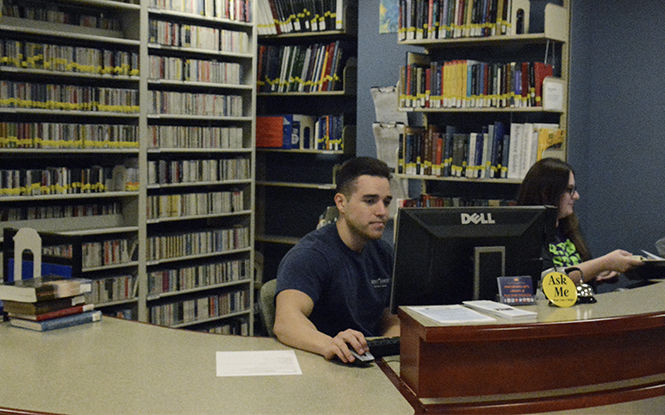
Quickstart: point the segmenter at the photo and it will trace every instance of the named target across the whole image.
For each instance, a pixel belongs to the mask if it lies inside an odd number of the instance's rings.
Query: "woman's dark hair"
[[[345,161],[337,172],[335,177],[336,181],[336,193],[341,193],[348,196],[353,192],[355,181],[360,175],[367,175],[386,178],[390,181],[391,175],[391,170],[384,161],[369,157],[358,157]]]
[[[554,158],[545,158],[535,163],[528,171],[520,187],[518,198],[518,205],[552,205],[558,207],[561,196],[567,191],[570,173],[574,173],[572,166],[561,160]],[[562,235],[569,238],[575,245],[583,260],[589,260],[591,256],[580,230],[577,217],[574,213],[568,217],[559,219],[558,227]]]

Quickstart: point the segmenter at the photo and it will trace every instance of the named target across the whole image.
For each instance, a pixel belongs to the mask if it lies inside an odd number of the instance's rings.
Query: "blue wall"
[[[591,7],[598,2],[573,1],[570,145],[569,159],[578,170],[582,198],[577,209],[593,252],[599,254],[618,247],[634,251],[641,249],[654,250],[653,244],[656,239],[665,236],[665,144],[665,96],[665,80],[662,75],[665,62],[665,51],[663,47],[665,10],[660,0],[605,0],[600,11]]]
[[[636,252],[643,248],[654,252],[653,242],[665,234],[665,81],[662,75],[665,62],[665,25],[665,8],[660,0],[604,0],[600,9],[600,2],[572,0],[569,142],[569,160],[575,168],[581,199],[575,206],[593,254],[599,255],[616,248],[622,248]],[[371,126],[375,116],[370,91],[371,86],[395,85],[399,66],[403,62],[407,47],[397,45],[396,34],[378,34],[379,0],[361,0],[359,4],[358,142],[357,155],[376,155]]]

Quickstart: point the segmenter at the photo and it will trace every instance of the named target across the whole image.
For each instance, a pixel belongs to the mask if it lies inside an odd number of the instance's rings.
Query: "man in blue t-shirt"
[[[381,239],[388,217],[388,207],[392,198],[390,187],[390,170],[383,161],[367,157],[358,157],[343,164],[336,177],[337,188],[334,201],[339,213],[338,221],[307,234],[281,261],[277,275],[276,313],[273,331],[281,342],[294,347],[320,354],[327,359],[337,358],[346,363],[354,362],[350,347],[361,355],[369,350],[364,336],[399,336],[399,319],[388,310],[392,269],[392,248]]]

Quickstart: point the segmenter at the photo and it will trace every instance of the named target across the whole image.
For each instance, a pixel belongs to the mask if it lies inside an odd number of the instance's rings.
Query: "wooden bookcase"
[[[254,21],[246,21],[239,2],[220,0],[205,3],[214,9],[165,9],[160,0],[69,0],[22,2],[7,0],[0,21],[3,46],[0,63],[0,157],[3,173],[0,197],[1,228],[29,227],[93,242],[128,237],[138,243],[136,260],[118,267],[105,266],[82,270],[86,277],[100,280],[116,274],[131,274],[136,281],[135,295],[124,304],[97,304],[105,313],[129,307],[133,319],[171,326],[218,332],[253,334],[254,139],[256,30]],[[24,19],[24,8],[54,10],[96,27]],[[91,183],[75,193],[63,187],[46,187],[66,170],[76,171]],[[68,89],[67,102],[53,103],[48,92],[58,86]],[[7,189],[9,179],[27,177],[36,183],[26,192],[24,182]],[[15,95],[29,85],[37,91],[19,103]],[[107,65],[95,67],[100,54]],[[254,2],[250,0],[248,14],[254,16]],[[50,84],[40,90],[33,85]]]
[[[277,48],[297,46],[305,48],[317,44],[326,44],[339,41],[346,55],[340,78],[340,87],[334,90],[316,91],[267,92],[259,86],[257,94],[257,116],[270,116],[286,114],[302,114],[316,117],[332,114],[343,114],[342,143],[337,149],[285,148],[257,147],[257,203],[256,207],[257,223],[256,250],[263,260],[262,280],[267,281],[276,277],[277,267],[283,255],[307,233],[316,228],[319,217],[332,202],[335,170],[342,162],[355,155],[356,125],[357,27],[357,2],[344,0],[343,5],[342,24],[341,28],[316,31],[307,30],[259,35],[259,44]],[[257,131],[257,141],[261,138],[262,131]],[[267,82],[265,76],[259,83]],[[297,2],[286,2],[297,6]]]
[[[560,108],[544,109],[542,105],[512,105],[476,107],[428,106],[406,107],[403,103],[404,94],[399,109],[419,115],[425,129],[432,125],[439,126],[443,136],[446,126],[455,126],[458,133],[481,133],[482,128],[498,121],[503,123],[505,133],[510,134],[512,124],[537,124],[542,123],[557,124],[564,132],[564,141],[554,154],[565,159],[567,150],[568,94],[570,56],[569,52],[570,2],[566,0],[557,2],[543,1],[513,0],[513,14],[520,8],[526,11],[528,17],[524,33],[514,33],[516,24],[509,20],[505,34],[498,33],[486,36],[464,36],[449,38],[427,36],[405,27],[398,36],[398,44],[423,47],[422,53],[428,60],[451,62],[457,60],[466,60],[478,62],[508,64],[512,62],[544,62],[553,64],[553,75],[559,87],[557,92],[562,95]],[[421,193],[446,197],[460,197],[463,203],[496,203],[516,198],[521,177],[488,178],[454,177],[403,171],[395,176],[402,179],[419,181]],[[449,200],[445,203],[458,203]]]

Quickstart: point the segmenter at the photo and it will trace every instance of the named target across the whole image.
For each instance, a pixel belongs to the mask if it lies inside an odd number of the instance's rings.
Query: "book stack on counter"
[[[13,326],[39,331],[51,330],[93,322],[101,320],[101,311],[94,310],[94,304],[86,304],[85,294],[91,292],[92,286],[91,280],[82,278],[66,278],[46,276],[39,278],[21,280],[0,285],[0,299],[3,303],[4,311],[8,314],[10,323]]]
[[[498,302],[486,300],[475,300],[471,301],[464,301],[463,304],[467,307],[486,314],[516,323],[537,322],[537,314],[536,312],[520,309]]]

